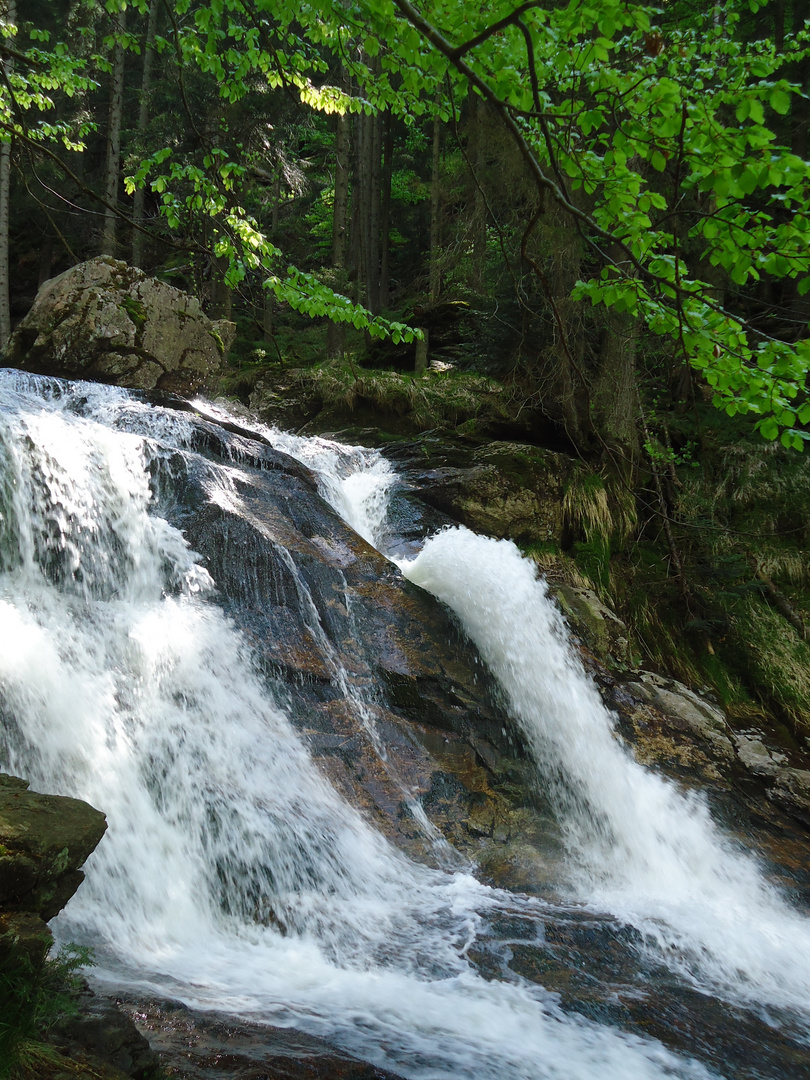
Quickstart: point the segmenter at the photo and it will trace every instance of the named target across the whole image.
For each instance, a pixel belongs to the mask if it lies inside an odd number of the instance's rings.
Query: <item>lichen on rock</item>
[[[48,375],[93,379],[140,390],[159,389],[187,396],[213,390],[221,374],[236,327],[228,321],[213,322],[203,313],[199,300],[106,255],[82,263],[43,284],[31,309],[15,330],[5,356],[6,365]]]

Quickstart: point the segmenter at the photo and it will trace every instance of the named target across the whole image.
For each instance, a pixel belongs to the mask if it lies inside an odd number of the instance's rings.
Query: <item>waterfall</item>
[[[500,977],[480,975],[470,955],[498,922],[518,921],[541,946],[547,927],[567,913],[550,902],[487,887],[465,869],[432,869],[404,857],[324,780],[291,720],[288,690],[258,663],[249,640],[217,604],[216,584],[168,516],[186,477],[202,467],[189,415],[145,405],[121,390],[2,372],[0,378],[0,768],[30,778],[35,789],[82,797],[108,814],[109,831],[87,865],[87,880],[55,924],[59,937],[93,944],[98,955],[95,979],[185,1001],[189,1005],[314,1033],[370,1062],[419,1080],[650,1080],[717,1076],[702,1063],[647,1036],[574,1013],[553,993],[505,968]],[[689,979],[746,980],[768,1000],[778,1000],[777,960],[783,965],[783,991],[792,1004],[801,990],[801,936],[794,937],[795,961],[783,947],[784,934],[804,934],[804,923],[765,886],[753,865],[720,841],[701,802],[639,769],[617,745],[598,699],[564,645],[563,631],[531,569],[512,548],[451,531],[431,540],[407,572],[455,608],[502,684],[542,766],[553,777],[572,856],[571,889],[589,905],[611,910],[656,942],[666,958],[674,945]],[[320,469],[321,489],[367,537],[381,544],[390,471],[378,455],[274,435],[275,444]],[[696,901],[683,869],[694,858],[698,889],[709,889],[708,914],[689,914]],[[237,498],[226,482],[241,467],[235,459],[210,497]],[[728,928],[716,925],[736,883],[746,890],[738,908],[726,909]],[[753,943],[730,925],[744,915]]]
[[[522,726],[537,763],[539,780],[556,805],[571,857],[569,884],[573,895],[637,928],[660,957],[696,986],[708,986],[733,998],[807,1010],[810,1005],[810,920],[793,909],[766,879],[753,857],[736,848],[713,823],[705,799],[638,764],[615,733],[615,718],[608,712],[569,644],[564,623],[533,566],[511,542],[483,538],[461,527],[436,534],[404,569],[406,575],[444,601],[456,613],[506,693],[512,714]]]
[[[386,544],[386,518],[390,494],[397,478],[390,465],[378,451],[341,444],[325,438],[299,436],[260,424],[251,419],[249,427],[273,446],[313,469],[317,476],[320,493],[354,531],[371,545],[383,550]],[[199,399],[193,403],[203,414],[218,419],[234,419],[226,409]]]

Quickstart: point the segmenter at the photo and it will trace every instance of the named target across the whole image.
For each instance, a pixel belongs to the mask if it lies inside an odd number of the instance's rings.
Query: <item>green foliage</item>
[[[735,607],[732,617],[732,628],[738,643],[738,658],[743,670],[745,682],[758,698],[798,730],[810,729],[810,646],[788,627],[784,619],[760,598],[752,595]]]
[[[56,955],[37,965],[26,955],[16,955],[6,961],[0,974],[0,996],[3,1006],[0,1016],[0,1080],[30,1080],[39,1075],[35,1067],[48,1057],[49,1048],[42,1042],[56,1021],[63,1017],[76,1014],[75,996],[82,984],[79,970],[93,963],[92,952],[84,947],[70,944],[62,947]]]
[[[737,0],[724,5],[722,25],[716,25],[710,11],[674,21],[669,11],[616,0],[507,9],[497,0],[477,4],[368,0],[350,7],[332,0],[316,0],[303,6],[290,0],[170,0],[166,34],[156,41],[165,63],[176,68],[185,110],[196,137],[187,144],[178,136],[136,165],[127,181],[127,191],[148,187],[169,230],[208,229],[231,289],[258,275],[279,301],[308,316],[329,318],[395,341],[412,340],[409,327],[372,316],[314,273],[292,266],[257,214],[247,209],[252,169],[263,164],[267,146],[252,147],[231,136],[232,120],[247,105],[282,88],[322,115],[387,110],[411,127],[411,152],[426,152],[425,136],[416,125],[434,112],[455,122],[470,88],[488,101],[535,183],[535,197],[553,201],[580,232],[591,261],[573,296],[640,319],[653,334],[668,338],[712,389],[714,404],[728,415],[750,414],[764,438],[801,451],[809,435],[810,405],[804,385],[810,370],[810,341],[804,332],[788,341],[749,321],[738,298],[762,279],[792,282],[800,295],[810,290],[810,166],[783,142],[799,88],[784,77],[784,58],[771,40],[747,40],[740,24],[750,5]],[[15,73],[0,89],[0,137],[42,148],[81,148],[94,123],[81,108],[66,119],[55,107],[57,93],[74,100],[97,88],[91,72],[107,70],[115,43],[136,54],[137,34],[113,34],[106,23],[85,51],[35,27],[2,29],[15,46]],[[215,134],[196,118],[188,98],[192,81],[217,102]],[[405,168],[394,175],[393,197],[412,204],[426,192],[416,173]],[[337,59],[346,64],[357,88],[350,93],[330,81]],[[790,61],[799,62],[810,46],[810,31],[794,34]],[[325,207],[315,223],[319,242],[325,243]],[[87,4],[98,16],[120,4]],[[128,6],[145,13],[147,0],[129,0]],[[718,274],[729,284],[727,298],[716,287]],[[348,38],[363,47],[346,50]]]
[[[774,717],[798,734],[806,733],[810,716],[810,648],[800,629],[810,613],[810,561],[806,552],[810,531],[810,460],[777,444],[750,440],[740,418],[727,418],[721,432],[702,436],[699,469],[680,464],[669,488],[671,524],[691,594],[685,599],[663,543],[660,518],[653,515],[642,528],[640,538],[614,550],[611,592],[646,665],[665,670],[692,686],[712,686],[734,722],[745,723]],[[692,417],[670,417],[675,444],[693,437]]]
[[[610,560],[612,552],[621,547],[634,532],[637,525],[637,515],[633,495],[619,481],[582,467],[577,466],[566,486],[563,497],[563,515],[565,528],[571,541],[571,550],[576,564],[592,586],[605,596],[611,592]]]

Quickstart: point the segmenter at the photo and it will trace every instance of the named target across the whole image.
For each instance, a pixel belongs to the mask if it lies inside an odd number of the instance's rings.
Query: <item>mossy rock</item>
[[[604,604],[593,590],[566,584],[553,584],[549,590],[559,605],[571,629],[586,647],[601,660],[623,665],[627,661],[629,652],[626,625],[613,611]]]
[[[4,357],[7,365],[34,372],[63,377],[93,379],[136,389],[161,389],[186,396],[214,390],[235,334],[235,325],[226,321],[213,322],[203,313],[199,300],[106,255],[75,266],[43,284],[30,311],[16,328]]]
[[[32,912],[46,920],[52,918],[68,901],[84,878],[79,869],[100,841],[106,828],[105,816],[83,801],[66,797],[40,794],[27,790],[27,783],[19,778],[3,776],[0,780],[0,843],[4,852],[0,857],[0,905],[7,910]]]

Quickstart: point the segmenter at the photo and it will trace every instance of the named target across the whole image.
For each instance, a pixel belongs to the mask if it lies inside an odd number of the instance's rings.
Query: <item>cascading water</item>
[[[380,452],[359,447],[347,446],[324,438],[299,436],[251,421],[251,429],[275,447],[311,468],[317,475],[320,494],[365,541],[381,550],[386,544],[386,518],[390,494],[397,477]],[[194,403],[201,413],[217,419],[233,420],[232,415],[224,409],[201,400]]]
[[[447,603],[454,610],[507,694],[511,712],[522,726],[538,764],[541,780],[556,804],[571,855],[570,886],[575,896],[637,928],[661,957],[697,986],[707,985],[732,997],[806,1011],[810,1006],[810,920],[796,912],[764,878],[754,860],[734,847],[714,826],[704,799],[641,767],[615,735],[613,721],[568,643],[564,624],[533,567],[511,542],[491,540],[461,528],[438,533],[404,569],[407,576]]]
[[[405,859],[324,781],[288,717],[286,689],[261,672],[248,642],[216,603],[216,585],[165,513],[185,475],[201,467],[189,418],[141,404],[120,390],[6,373],[0,374],[0,710],[0,767],[30,778],[35,788],[83,797],[108,813],[109,832],[88,864],[86,883],[57,922],[59,934],[95,945],[101,979],[183,999],[191,1005],[309,1031],[406,1077],[639,1080],[713,1075],[705,1066],[654,1041],[564,1010],[557,996],[505,969],[498,978],[480,976],[468,955],[498,921],[520,920],[542,944],[545,927],[566,913],[548,903],[487,888],[467,873],[433,870]],[[767,1000],[781,1001],[774,988],[780,917],[800,936],[805,924],[763,886],[753,867],[718,841],[701,806],[658,780],[642,779],[616,748],[597,700],[567,652],[533,575],[512,550],[454,532],[432,540],[408,571],[455,606],[501,680],[540,760],[566,770],[558,801],[576,863],[571,880],[589,901],[609,907],[664,945],[675,943],[693,968],[700,949],[715,982],[748,981]],[[340,467],[320,470],[322,490],[338,505],[345,499],[367,539],[379,539],[389,475],[382,460],[320,445]],[[747,954],[744,934],[718,928],[716,911],[741,884],[746,925],[763,922]],[[712,900],[706,924],[685,917],[692,900],[681,869],[689,859]],[[236,463],[213,473],[211,497],[238,499]],[[802,988],[799,964],[784,955],[784,993],[796,1007]],[[533,691],[528,677],[544,654],[552,673]],[[524,616],[547,630],[540,651]],[[582,743],[598,781],[574,757]],[[494,589],[507,606],[504,624],[489,593]],[[316,464],[306,443],[286,448]],[[351,485],[373,490],[371,498],[352,499]],[[771,959],[763,960],[768,933],[776,939]],[[600,825],[588,826],[586,805]],[[346,468],[348,453],[362,468]]]

